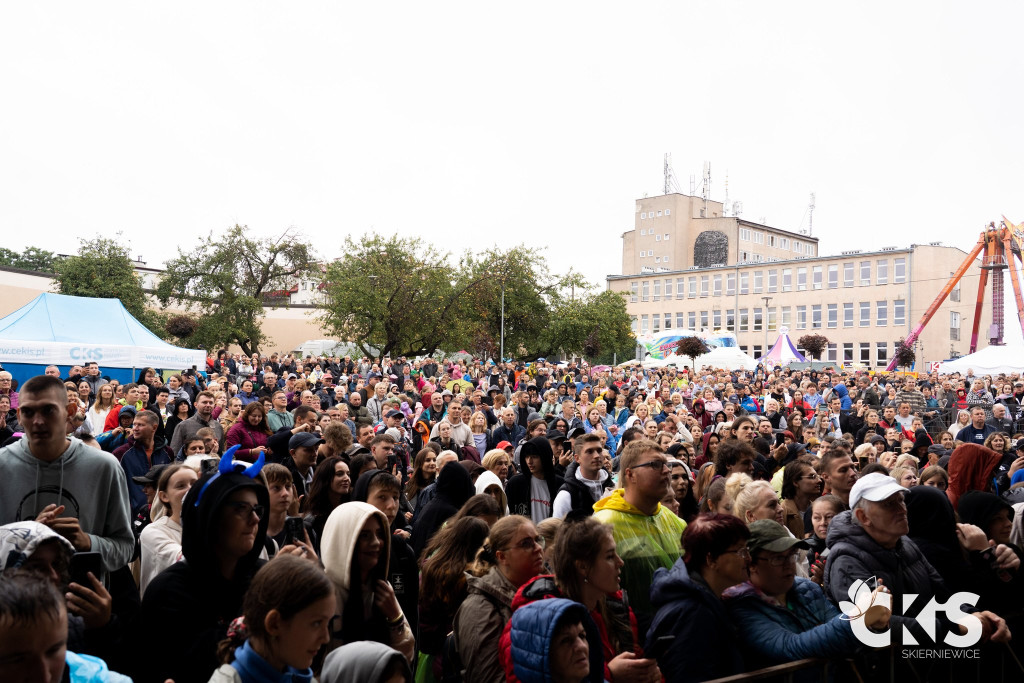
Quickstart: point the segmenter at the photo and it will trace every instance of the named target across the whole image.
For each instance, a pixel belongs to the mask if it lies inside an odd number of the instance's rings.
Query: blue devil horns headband
[[[258,476],[265,463],[265,456],[262,451],[257,460],[247,466],[244,462],[237,462],[233,460],[234,453],[239,449],[240,445],[235,445],[230,448],[222,455],[217,472],[204,484],[197,497],[194,506],[198,507],[205,492],[213,482],[217,480],[222,474],[239,473],[247,477],[254,479]]]

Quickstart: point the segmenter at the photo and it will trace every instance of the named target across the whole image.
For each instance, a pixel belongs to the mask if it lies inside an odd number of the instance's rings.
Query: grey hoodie
[[[393,662],[400,662],[401,669],[407,683],[413,682],[412,672],[404,655],[385,645],[372,641],[358,641],[342,646],[326,656],[320,678],[321,683],[384,683],[384,676]]]
[[[111,455],[87,446],[72,436],[67,450],[53,463],[45,463],[31,455],[25,438],[0,450],[0,524],[35,519],[47,504],[64,505],[66,509],[61,516],[78,518],[83,531],[90,535],[92,550],[101,553],[105,570],[113,571],[125,566],[131,557],[135,544],[130,525],[126,476],[116,459]]]

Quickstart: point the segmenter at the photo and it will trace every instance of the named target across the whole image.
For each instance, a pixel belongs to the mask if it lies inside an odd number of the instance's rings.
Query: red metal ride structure
[[[985,290],[991,272],[993,302],[993,333],[990,338],[990,344],[1002,344],[1005,324],[1003,312],[1004,271],[1009,271],[1018,313],[1018,320],[1024,334],[1024,299],[1015,259],[1021,260],[1024,247],[1024,223],[1015,225],[1004,217],[998,228],[992,222],[981,233],[976,244],[963,262],[940,291],[905,341],[906,346],[912,345],[947,297],[971,266],[975,265],[977,257],[981,255],[981,272],[971,334],[970,353],[977,351],[980,324],[984,301]],[[895,356],[886,369],[893,371],[897,362]]]

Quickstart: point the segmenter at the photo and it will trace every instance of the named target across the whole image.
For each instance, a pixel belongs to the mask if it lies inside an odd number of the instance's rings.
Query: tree
[[[77,255],[57,260],[54,264],[56,290],[63,295],[119,299],[127,311],[155,334],[164,338],[164,322],[160,314],[147,308],[147,299],[139,278],[136,274],[127,244],[119,232],[115,239],[96,237],[90,240],[81,240]]]
[[[558,353],[580,354],[591,360],[595,359],[603,349],[635,349],[635,340],[632,334],[629,316],[626,312],[625,301],[621,294],[605,290],[595,295],[587,292],[574,299],[558,301],[550,313],[550,318],[531,355],[547,357]]]
[[[700,356],[709,352],[709,348],[703,340],[696,336],[688,336],[680,339],[676,345],[676,353],[683,356],[691,359],[691,365],[695,368],[695,359]]]
[[[0,248],[0,264],[22,269],[54,274],[54,266],[56,258],[55,253],[35,247],[28,247],[23,253],[18,253],[6,248]]]
[[[305,237],[291,228],[276,238],[259,238],[251,236],[247,228],[236,224],[224,234],[214,237],[212,233],[201,245],[188,253],[179,248],[177,256],[166,264],[166,270],[156,290],[157,297],[164,309],[173,303],[190,312],[196,312],[196,329],[190,336],[191,344],[209,349],[236,343],[247,354],[257,351],[266,338],[261,328],[265,302],[273,292],[291,288],[297,281],[317,271],[319,267]]]
[[[448,256],[417,238],[384,237],[371,233],[357,241],[347,236],[344,246],[345,258],[331,263],[326,269],[323,301],[320,318],[322,325],[343,341],[353,343],[366,355],[428,355],[441,348],[456,350],[470,341],[472,333],[464,318],[459,314],[466,304],[461,298],[481,280],[464,282],[448,261]]]
[[[904,338],[900,338],[896,344],[895,357],[897,366],[907,369],[914,365],[916,358],[916,354],[913,348],[907,345]]]
[[[812,356],[814,360],[819,360],[827,348],[829,343],[828,338],[820,334],[809,334],[801,336],[798,340],[798,345],[805,350],[808,354]]]

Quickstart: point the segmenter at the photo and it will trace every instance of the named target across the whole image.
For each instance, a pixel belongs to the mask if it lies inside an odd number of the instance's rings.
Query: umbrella
[[[462,379],[456,379],[447,383],[445,387],[454,394],[462,393],[467,388],[473,388],[473,383]]]
[[[612,369],[610,365],[598,365],[591,368],[591,373],[598,373],[608,371]]]

